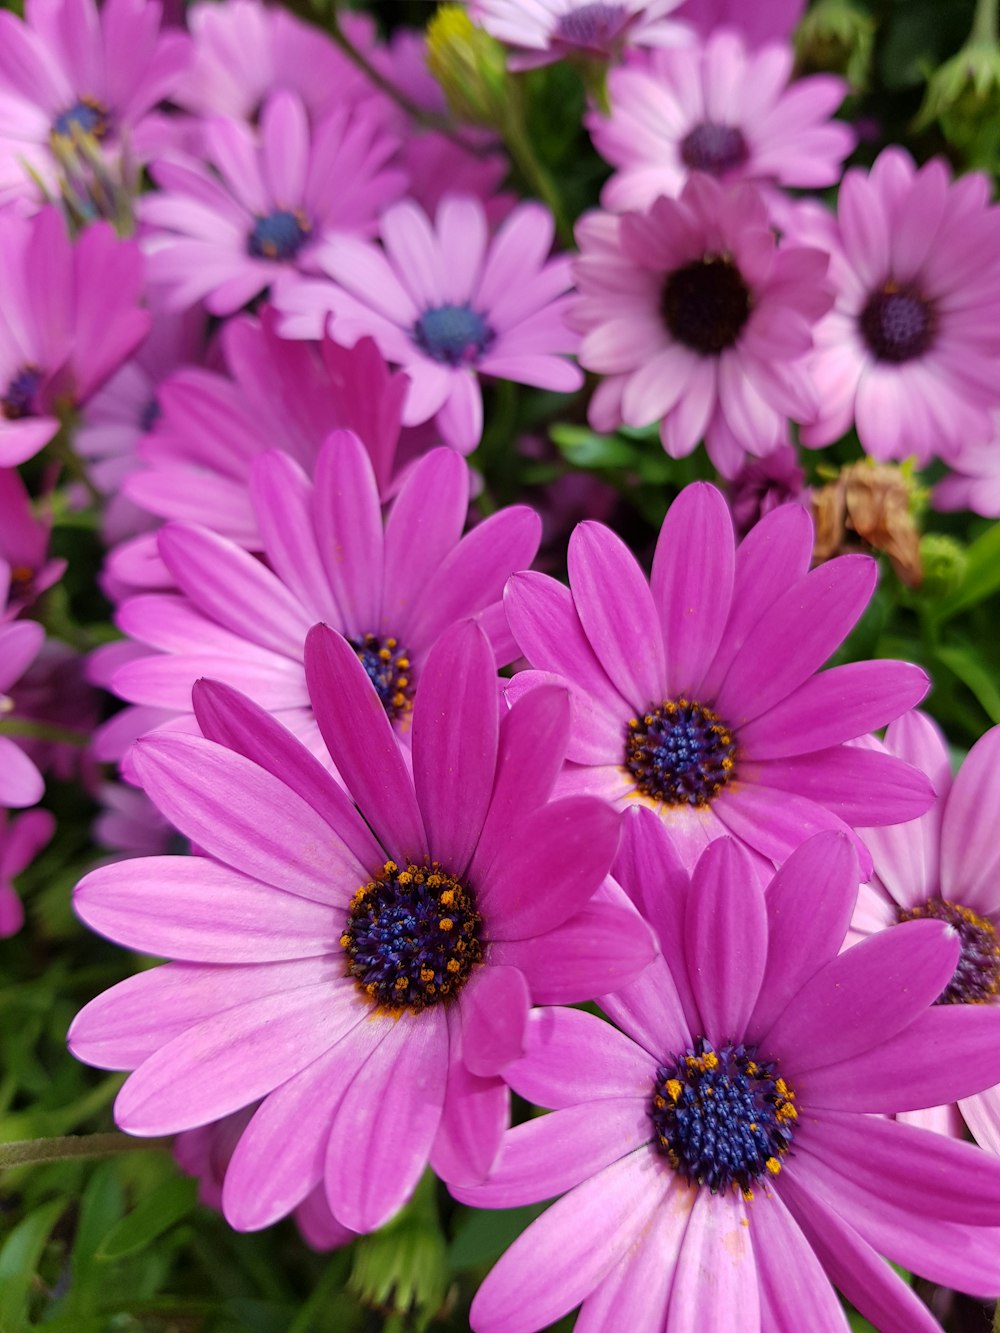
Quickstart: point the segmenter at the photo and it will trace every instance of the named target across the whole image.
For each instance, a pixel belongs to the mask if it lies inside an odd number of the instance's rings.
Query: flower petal
[[[471,978],[460,997],[464,1059],[471,1072],[481,1077],[497,1075],[522,1054],[531,1000],[526,980],[518,968],[507,966],[487,965]]]

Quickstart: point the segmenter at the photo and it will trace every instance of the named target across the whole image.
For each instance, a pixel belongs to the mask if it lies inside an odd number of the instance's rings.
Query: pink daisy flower
[[[602,190],[601,202],[609,211],[645,210],[659,196],[677,197],[693,171],[705,172],[728,184],[747,180],[771,186],[813,188],[836,184],[856,138],[850,127],[830,120],[847,92],[845,81],[825,74],[792,82],[793,51],[789,45],[769,45],[753,52],[737,32],[722,29],[697,46],[651,53],[648,58],[611,71],[608,82],[611,109],[609,117],[592,110],[585,119],[597,150],[618,169]]]
[[[56,209],[46,208],[31,220],[0,214],[0,466],[11,467],[31,458],[58,432],[61,414],[83,404],[134,350],[148,331],[150,315],[139,307],[143,284],[141,255],[135,243],[119,240],[107,223],[92,223],[73,244]]]
[[[685,0],[676,13],[676,18],[691,26],[705,39],[710,38],[717,29],[724,27],[738,31],[750,45],[756,47],[767,43],[788,41],[806,6],[805,0],[769,0],[761,4],[749,4],[744,0]]]
[[[51,528],[51,515],[45,512],[37,517],[27,488],[16,470],[0,468],[0,584],[6,588],[7,610],[0,610],[0,620],[12,619],[57,582],[65,571],[67,562],[63,559],[50,559],[48,550]]]
[[[93,0],[27,0],[24,22],[8,10],[0,11],[0,205],[17,198],[35,199],[39,179],[50,194],[58,197],[59,162],[52,145],[70,147],[75,135],[83,135],[113,162],[126,155],[133,164],[145,162],[156,139],[151,109],[173,91],[190,58],[190,38],[178,31],[160,33],[161,5],[153,0],[106,0],[99,10]]]
[[[431,652],[415,707],[412,777],[378,695],[350,643],[322,625],[312,631],[306,656],[310,694],[325,740],[357,808],[311,755],[268,715],[227,687],[203,681],[196,688],[195,707],[205,736],[150,736],[137,745],[136,768],[155,803],[206,856],[130,861],[91,872],[76,890],[76,907],[90,926],[121,943],[179,961],[132,978],[92,1002],[75,1020],[69,1038],[75,1055],[98,1066],[133,1069],[116,1101],[116,1120],[129,1133],[158,1136],[204,1126],[263,1099],[234,1152],[223,1187],[224,1214],[237,1229],[257,1229],[288,1213],[323,1181],[328,1207],[342,1223],[362,1233],[383,1224],[409,1197],[428,1163],[446,1180],[471,1183],[484,1179],[497,1154],[509,1111],[500,1071],[522,1052],[532,1002],[572,1003],[637,976],[653,955],[649,930],[618,887],[603,882],[617,850],[619,817],[590,798],[548,802],[568,733],[566,693],[557,689],[503,710],[490,646],[480,628],[467,621],[449,631]]]
[[[522,672],[507,685],[512,699],[554,680],[569,687],[573,703],[572,728],[561,789],[599,795],[621,807],[640,801],[659,812],[686,865],[692,866],[708,841],[730,833],[770,860],[780,861],[813,832],[833,828],[850,834],[868,870],[872,862],[851,826],[900,822],[926,811],[934,795],[928,778],[895,757],[844,744],[904,713],[924,696],[929,682],[918,666],[885,660],[853,663],[818,672],[860,618],[874,590],[878,567],[870,557],[850,554],[810,570],[814,526],[805,508],[785,505],[763,518],[736,549],[730,512],[718,490],[702,482],[685,489],[669,509],[658,539],[650,583],[623,542],[602,524],[582,522],[569,540],[569,589],[543,573],[523,572],[511,578],[504,603],[513,635],[533,670]]]
[[[1000,348],[1000,210],[989,204],[990,184],[985,176],[971,173],[952,183],[945,163],[935,159],[918,169],[903,149],[887,148],[869,171],[849,170],[839,192],[837,221],[803,213],[800,234],[826,245],[831,254],[830,279],[837,294],[834,308],[815,329],[815,351],[808,360],[819,394],[819,417],[800,432],[803,443],[816,447],[840,438],[854,422],[864,451],[881,460],[914,456],[923,464],[936,454],[948,460],[966,440],[989,438],[992,410],[1000,405],[996,363]]]
[[[524,70],[571,57],[606,61],[620,59],[625,48],[672,45],[687,41],[688,31],[669,17],[681,0],[469,0],[470,15],[497,39],[518,49],[510,68]]]
[[[761,459],[748,457],[744,465],[728,483],[726,491],[738,536],[743,538],[754,525],[774,509],[784,504],[797,503],[808,509],[810,502],[810,494],[795,448],[790,443],[780,447]]]
[[[446,443],[468,454],[480,441],[483,419],[479,374],[569,393],[581,387],[583,375],[562,355],[575,350],[577,340],[564,321],[571,279],[568,257],[548,258],[554,231],[551,215],[540,205],[528,203],[514,209],[491,241],[484,209],[479,199],[449,195],[442,201],[433,224],[417,205],[407,200],[388,209],[380,223],[384,249],[349,236],[332,238],[316,252],[316,264],[332,282],[290,276],[275,291],[275,304],[284,315],[281,332],[291,338],[319,337],[332,311],[334,338],[349,345],[370,334],[388,360],[402,367],[412,382],[403,415],[404,424],[416,425],[433,418]]]
[[[0,808],[0,939],[11,937],[20,930],[24,920],[23,906],[12,881],[22,873],[51,838],[55,830],[55,819],[49,811],[39,809],[27,811],[12,820],[5,809]]]
[[[553,1111],[510,1130],[491,1178],[481,1187],[452,1190],[464,1202],[503,1209],[566,1194],[523,1233],[488,1275],[472,1305],[471,1327],[479,1333],[525,1333],[542,1329],[583,1301],[578,1327],[592,1333],[687,1333],[695,1329],[808,1329],[847,1333],[850,1326],[833,1286],[884,1333],[941,1333],[936,1318],[882,1257],[936,1283],[989,1298],[999,1290],[1000,1164],[976,1148],[883,1117],[941,1095],[970,1093],[1000,1073],[997,1014],[929,1007],[959,954],[958,940],[942,922],[917,922],[838,954],[857,888],[857,864],[848,845],[834,834],[820,834],[794,853],[764,890],[740,848],[726,839],[704,853],[690,881],[674,862],[659,823],[640,810],[627,820],[618,873],[647,906],[664,951],[636,982],[599,1002],[620,1031],[589,1013],[551,1007],[532,1014],[525,1054],[503,1072],[517,1093]]]
[[[499,601],[508,576],[531,565],[540,541],[541,521],[527,505],[497,512],[462,537],[469,504],[470,477],[464,461],[450,449],[435,449],[413,466],[384,522],[374,473],[363,445],[351,432],[336,432],[318,455],[315,486],[285,453],[270,451],[255,462],[250,489],[266,563],[205,527],[170,524],[158,536],[159,551],[177,592],[128,598],[117,611],[117,624],[134,640],[156,652],[126,661],[111,678],[111,690],[132,703],[172,711],[191,727],[191,688],[204,675],[234,686],[266,708],[322,758],[326,753],[307,694],[304,661],[307,632],[322,620],[349,638],[399,735],[408,738],[412,707],[432,644],[453,621],[476,616],[487,631],[499,665],[518,655]]]
[[[891,724],[885,738],[886,750],[919,768],[933,783],[937,798],[930,810],[917,819],[891,827],[862,831],[874,859],[875,876],[861,888],[852,924],[853,938],[865,938],[909,920],[934,919],[949,925],[962,947],[956,966],[934,1001],[940,1006],[975,1005],[995,1010],[1000,1024],[1000,886],[997,881],[996,827],[1000,812],[1000,727],[991,728],[971,749],[953,780],[945,738],[927,716],[913,711]],[[1000,1155],[1000,1089],[997,1085],[958,1101],[958,1108],[980,1144]],[[923,1124],[961,1134],[960,1122],[950,1104],[922,1114]]]
[[[295,93],[279,90],[262,105],[259,134],[244,123],[219,117],[203,126],[205,164],[181,157],[157,161],[152,172],[161,191],[144,197],[140,205],[150,281],[165,288],[167,308],[180,309],[202,300],[212,314],[230,315],[268,288],[279,274],[296,269],[312,269],[323,243],[339,232],[371,233],[381,210],[405,190],[404,174],[385,167],[397,144],[369,113],[338,108],[311,129],[305,106]]]
[[[599,212],[583,217],[576,230],[581,253],[573,269],[580,296],[570,311],[571,324],[583,333],[579,354],[581,365],[606,377],[592,398],[588,417],[596,430],[610,430],[622,423],[639,428],[661,421],[661,441],[670,457],[684,457],[704,438],[711,460],[724,476],[733,476],[749,453],[764,456],[787,440],[787,419],[812,420],[818,411],[817,395],[806,370],[814,323],[829,309],[833,295],[825,280],[827,257],[819,248],[777,245],[762,195],[750,184],[728,188],[700,172],[690,178],[678,200],[659,198],[648,211],[616,217]]]

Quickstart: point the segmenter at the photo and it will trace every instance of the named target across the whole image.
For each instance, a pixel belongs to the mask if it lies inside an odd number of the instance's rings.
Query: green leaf
[[[976,605],[1000,590],[1000,523],[990,526],[968,549],[965,575],[959,588],[949,597],[929,609],[934,621],[940,624],[950,619],[960,612]]]
[[[633,466],[636,458],[636,451],[629,443],[617,436],[605,436],[597,434],[587,428],[568,424],[552,426],[550,433],[551,438],[566,459],[574,466],[580,468],[612,468]]]
[[[27,1215],[13,1230],[0,1250],[0,1328],[6,1333],[19,1333],[28,1327],[28,1305],[29,1293],[50,1233],[65,1208],[66,1201],[62,1198],[51,1201]]]
[[[979,659],[970,645],[959,643],[938,645],[936,652],[938,659],[971,690],[993,723],[1000,723],[1000,690],[994,670]]]
[[[107,1261],[116,1260],[141,1250],[193,1211],[197,1202],[197,1181],[184,1177],[178,1176],[170,1178],[140,1201],[134,1210],[112,1227],[98,1248],[96,1258]]]
[[[449,1249],[449,1267],[456,1272],[493,1263],[544,1209],[544,1203],[512,1209],[481,1211],[472,1214],[458,1232]]]

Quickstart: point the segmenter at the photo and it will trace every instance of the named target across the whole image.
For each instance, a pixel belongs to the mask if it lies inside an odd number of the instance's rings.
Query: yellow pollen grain
[[[770,1157],[765,1163],[767,1171],[774,1176],[777,1176],[781,1170],[781,1163],[776,1157]]]
[[[713,1052],[705,1052],[703,1058],[705,1070],[713,1070],[717,1068],[719,1064],[718,1056]]]
[[[394,985],[395,989],[400,990],[407,988],[409,984],[408,978],[401,976],[396,979]]]
[[[389,662],[391,659],[391,651],[387,648],[382,648],[378,654],[379,659],[384,662]]]
[[[452,919],[448,917],[442,917],[439,922],[439,929],[445,932],[452,931],[454,923]]]
[[[434,971],[430,968],[425,966],[420,969],[420,980],[425,983],[433,981],[434,977]]]
[[[453,958],[448,960],[446,965],[447,969],[450,973],[457,973],[460,969],[460,962],[456,959]]]
[[[439,895],[439,903],[444,906],[449,906],[453,905],[455,897],[455,890],[448,888]],[[429,882],[433,888],[434,886],[429,880]]]
[[[671,1079],[666,1082],[665,1087],[668,1094],[674,1103],[678,1101],[682,1092],[682,1084],[680,1080]]]

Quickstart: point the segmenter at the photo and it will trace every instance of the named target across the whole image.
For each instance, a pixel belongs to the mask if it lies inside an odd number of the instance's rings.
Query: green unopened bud
[[[429,1172],[421,1182],[413,1198],[392,1221],[376,1232],[359,1238],[354,1247],[354,1263],[348,1285],[364,1303],[390,1316],[406,1316],[411,1327],[424,1328],[444,1307],[448,1286],[446,1243],[440,1229],[435,1196],[436,1180]]]
[[[924,574],[922,593],[932,598],[941,598],[949,596],[957,590],[964,580],[968,564],[967,551],[963,544],[948,535],[936,533],[926,533],[920,539],[920,556]]]
[[[491,35],[473,23],[464,7],[452,3],[441,6],[432,17],[427,27],[427,65],[432,75],[442,88],[453,113],[459,119],[491,127],[503,125],[513,90],[506,68],[504,49]]]
[[[798,69],[804,73],[825,72],[839,74],[847,78],[853,88],[860,90],[867,86],[873,52],[875,25],[872,16],[856,6],[851,0],[819,0],[804,16],[795,34],[795,46]]]

